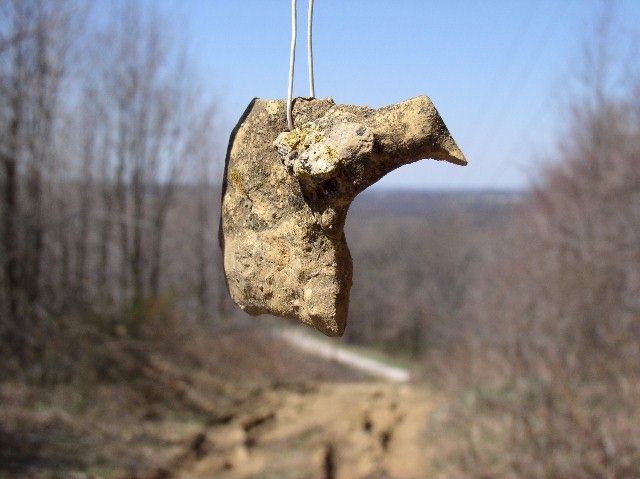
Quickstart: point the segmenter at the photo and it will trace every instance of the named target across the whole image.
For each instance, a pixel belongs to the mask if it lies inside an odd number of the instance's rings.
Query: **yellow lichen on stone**
[[[324,155],[324,159],[330,163],[336,163],[339,159],[336,150],[332,146],[327,144],[325,147]]]
[[[284,137],[284,143],[288,146],[290,150],[296,150],[305,149],[312,145],[321,141],[324,139],[324,135],[320,130],[307,126],[306,127],[296,128],[287,133]]]
[[[232,183],[233,187],[237,189],[241,194],[245,195],[246,191],[243,184],[242,178],[242,174],[236,169],[231,169],[228,174],[229,181]]]

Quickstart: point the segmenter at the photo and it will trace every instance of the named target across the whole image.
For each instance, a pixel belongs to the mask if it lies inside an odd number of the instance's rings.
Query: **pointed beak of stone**
[[[449,137],[450,141],[445,142],[442,154],[441,153],[442,158],[436,158],[438,159],[442,159],[451,163],[462,166],[466,166],[468,163],[464,154],[456,144],[452,137]]]
[[[431,159],[447,161],[451,163],[463,166],[467,164],[466,158],[456,143],[434,105],[427,96],[418,96],[400,103],[377,109],[371,120],[371,125],[379,141],[382,150],[391,157],[400,159],[392,162],[389,166],[393,168],[423,159]]]

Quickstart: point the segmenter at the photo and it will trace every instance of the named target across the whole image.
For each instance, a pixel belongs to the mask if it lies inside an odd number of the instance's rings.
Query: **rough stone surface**
[[[269,314],[299,320],[330,336],[340,336],[345,329],[352,276],[352,263],[343,230],[348,207],[357,194],[395,168],[425,158],[431,158],[465,166],[466,161],[428,97],[420,96],[404,102],[378,109],[336,104],[330,99],[296,99],[293,110],[294,130],[287,131],[284,100],[253,99],[231,135],[226,159],[223,189],[220,239],[228,288],[233,300],[250,315]]]

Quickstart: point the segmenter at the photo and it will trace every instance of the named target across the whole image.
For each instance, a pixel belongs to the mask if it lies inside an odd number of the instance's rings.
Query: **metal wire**
[[[314,0],[309,0],[307,32],[308,64],[309,90],[309,96],[314,99],[315,95],[314,73],[313,64],[313,48],[312,44],[313,26],[313,14]]]
[[[293,116],[292,112],[293,100],[293,90],[295,66],[295,56],[297,32],[297,0],[292,0],[291,15],[292,32],[291,41],[288,86],[287,102],[286,107],[287,121],[288,129],[291,130],[294,128],[293,123]],[[309,96],[314,99],[315,95],[314,68],[313,63],[313,47],[312,40],[313,30],[312,26],[313,22],[313,14],[314,0],[309,0],[307,34],[308,71],[309,81]]]
[[[292,16],[292,31],[290,52],[289,75],[288,87],[287,106],[287,122],[289,130],[293,130],[292,107],[293,86],[294,78],[295,56],[297,29],[297,0],[292,0],[292,6],[291,10]]]

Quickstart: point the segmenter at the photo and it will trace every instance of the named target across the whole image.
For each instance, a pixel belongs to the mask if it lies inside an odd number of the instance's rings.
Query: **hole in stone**
[[[337,180],[333,178],[324,181],[321,183],[321,187],[325,194],[332,196],[337,194],[338,192],[339,186]]]

